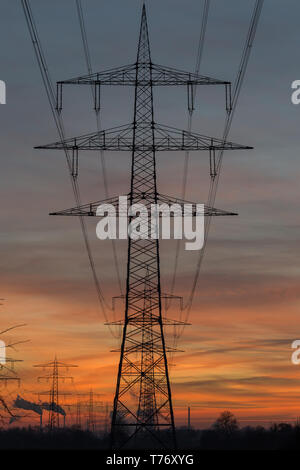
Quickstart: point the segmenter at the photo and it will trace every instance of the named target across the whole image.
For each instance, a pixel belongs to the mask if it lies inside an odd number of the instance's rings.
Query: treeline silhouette
[[[108,443],[106,438],[100,438],[88,431],[83,431],[73,428],[62,428],[51,432],[46,429],[28,427],[26,428],[22,428],[0,429],[0,450],[51,449],[103,449],[108,447]]]
[[[300,450],[300,424],[276,423],[267,428],[260,426],[252,426],[240,427],[232,412],[224,411],[210,429],[190,429],[183,427],[177,429],[178,448],[193,450]],[[51,432],[46,429],[41,429],[37,427],[29,427],[25,428],[0,428],[0,449],[84,449],[109,449],[109,434],[98,434],[73,428],[61,428]],[[141,449],[157,448],[149,438],[146,430],[141,437],[133,442],[130,448]],[[161,438],[166,441],[167,431],[161,433]]]
[[[285,423],[278,423],[266,428],[259,426],[254,427],[248,426],[236,430],[229,434],[217,429],[193,430],[188,431],[179,429],[177,433],[179,446],[182,449],[215,450],[300,450],[300,425],[292,425]]]

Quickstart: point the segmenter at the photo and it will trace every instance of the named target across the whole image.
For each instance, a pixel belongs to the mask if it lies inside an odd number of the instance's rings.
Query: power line
[[[87,70],[90,75],[94,72],[93,71],[90,52],[86,30],[81,0],[76,0],[76,4],[78,17],[79,21],[84,52]],[[108,182],[107,177],[106,164],[104,152],[103,150],[99,150],[100,158],[105,198],[109,198]],[[111,240],[112,244],[114,262],[116,270],[120,293],[123,294],[122,289],[122,284],[121,280],[119,264],[117,256],[115,240]],[[102,127],[101,124],[100,109],[97,109],[95,104],[95,114],[98,132],[100,133]],[[96,103],[96,97],[95,88],[91,84],[91,93],[93,102]]]
[[[28,28],[33,45],[36,57],[41,74],[50,107],[61,142],[63,143],[65,139],[65,135],[63,121],[58,110],[56,108],[56,96],[45,57],[43,51],[34,19],[29,0],[22,0],[22,4]],[[106,322],[108,322],[108,317],[105,309],[110,307],[105,301],[96,270],[88,236],[85,224],[83,217],[79,217],[80,224],[88,257],[97,294],[101,309]],[[81,203],[79,188],[77,180],[73,173],[73,165],[68,150],[64,148],[65,155],[71,183],[77,207],[79,207]],[[110,331],[114,337],[117,337],[111,328]]]
[[[210,0],[205,0],[204,3],[202,18],[199,41],[198,46],[196,62],[195,69],[195,73],[198,74],[200,73],[200,68],[202,59],[205,40],[208,18],[210,4]],[[188,173],[189,166],[190,152],[186,151],[185,155],[181,195],[182,199],[185,199],[186,193],[186,189]],[[175,256],[174,269],[171,284],[171,294],[173,294],[175,289],[175,285],[178,267],[179,254],[180,250],[180,241],[178,240],[176,244],[176,251]],[[187,134],[191,133],[192,129],[194,107],[192,103],[188,110],[188,125]],[[194,85],[192,89],[193,97],[193,103],[196,97],[197,85]],[[171,300],[166,306],[166,311],[170,306]],[[181,320],[181,314],[180,317]]]
[[[228,136],[236,109],[240,93],[243,83],[256,33],[258,24],[263,6],[264,0],[256,0],[251,18],[249,27],[237,75],[234,84],[233,90],[231,110],[228,114],[226,120],[223,135],[223,141],[225,142]],[[188,321],[189,316],[194,298],[200,271],[206,248],[211,220],[211,216],[209,216],[205,226],[204,245],[199,255],[196,268],[196,272],[193,281],[191,291],[186,304],[184,308],[186,311],[184,322]],[[211,179],[207,205],[209,206],[214,205],[220,176],[224,151],[220,150],[217,158],[216,169],[216,174]],[[181,336],[184,330],[184,325],[178,335],[178,339]]]

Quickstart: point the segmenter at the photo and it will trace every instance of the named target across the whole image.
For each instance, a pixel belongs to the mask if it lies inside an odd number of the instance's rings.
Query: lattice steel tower
[[[38,382],[44,381],[44,380],[51,383],[51,387],[49,391],[43,392],[39,392],[38,396],[39,395],[49,395],[49,401],[48,405],[49,409],[48,428],[51,430],[53,430],[60,427],[59,419],[61,411],[60,403],[59,399],[60,395],[66,395],[71,393],[63,392],[59,391],[59,382],[61,381],[65,382],[65,381],[69,380],[73,383],[73,377],[64,375],[60,373],[60,369],[67,369],[77,367],[77,365],[63,363],[57,360],[56,355],[53,361],[42,364],[35,365],[34,367],[42,368],[44,370],[49,369],[52,371],[47,375],[38,377]]]
[[[176,447],[175,427],[167,359],[167,352],[174,350],[165,346],[164,325],[181,323],[165,319],[162,315],[162,297],[169,297],[161,292],[159,245],[159,239],[150,238],[151,225],[146,224],[140,228],[140,239],[128,239],[127,279],[125,301],[125,319],[118,323],[123,323],[123,330],[116,390],[113,409],[111,434],[113,447],[121,447],[141,435],[145,439],[145,432],[161,447]],[[60,113],[62,107],[63,85],[90,85],[94,86],[95,109],[98,113],[100,109],[100,87],[104,85],[115,86],[133,86],[135,90],[134,118],[131,124],[118,127],[38,147],[71,151],[73,156],[73,177],[76,178],[78,173],[78,150],[97,150],[130,151],[132,156],[130,193],[127,195],[130,205],[141,203],[150,211],[151,204],[161,203],[176,204],[183,208],[184,201],[158,193],[156,173],[156,152],[164,151],[207,150],[210,158],[211,176],[215,174],[215,151],[251,148],[194,133],[190,133],[156,123],[153,110],[153,86],[187,86],[189,110],[193,108],[194,85],[224,85],[226,92],[226,109],[230,112],[230,82],[215,79],[154,64],[151,59],[145,4],[142,11],[137,58],[134,64],[59,82],[57,86],[57,108]],[[92,203],[51,214],[53,215],[96,216],[96,209],[103,200]],[[205,206],[205,215],[235,215],[235,214]],[[118,196],[105,201],[119,209]],[[127,430],[126,436],[117,430],[123,428]],[[193,204],[192,214],[196,214],[196,208]],[[128,221],[132,222],[132,217],[128,216]]]

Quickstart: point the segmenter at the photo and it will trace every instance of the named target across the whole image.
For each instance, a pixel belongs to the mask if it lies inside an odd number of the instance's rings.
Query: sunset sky
[[[218,218],[212,221],[209,240],[189,321],[177,345],[181,351],[169,360],[176,424],[186,424],[187,406],[191,405],[193,426],[211,425],[223,410],[230,409],[242,424],[294,420],[300,415],[300,367],[291,363],[291,341],[300,338],[299,189],[299,136],[300,108],[291,104],[291,82],[300,78],[299,59],[299,1],[266,0],[263,10],[245,80],[229,137],[232,141],[251,146],[254,150],[226,152],[215,207],[238,212],[240,217]],[[100,310],[78,220],[74,218],[50,217],[49,212],[75,206],[63,153],[59,151],[33,150],[34,146],[57,141],[58,137],[42,83],[20,2],[16,0],[2,0],[0,20],[0,78],[7,84],[7,104],[0,107],[1,210],[0,267],[1,285],[0,296],[6,299],[0,310],[0,330],[22,322],[27,325],[0,340],[31,340],[9,353],[23,361],[16,366],[22,381],[19,394],[32,400],[36,391],[48,389],[46,384],[37,384],[37,377],[44,374],[32,366],[53,360],[55,353],[59,360],[80,366],[72,371],[77,392],[85,393],[92,387],[99,400],[112,405],[119,355],[110,351],[118,347],[119,340],[111,336]],[[141,0],[83,0],[94,72],[135,62],[140,16]],[[203,3],[195,0],[148,0],[148,16],[153,62],[193,72],[195,66]],[[212,0],[200,74],[234,82],[254,4],[254,0]],[[74,0],[31,1],[33,10],[53,81],[84,75],[86,70]],[[205,135],[221,137],[225,119],[224,96],[222,87],[198,87],[193,130]],[[89,88],[71,86],[66,93],[64,114],[67,135],[71,137],[96,130]],[[96,219],[90,218],[87,224],[100,280],[108,305],[112,297],[120,294],[113,262],[111,242],[96,239]],[[155,89],[155,114],[157,122],[184,129],[187,125],[186,89]],[[103,90],[102,127],[107,128],[132,122],[133,89],[108,87]],[[105,198],[98,153],[81,153],[79,178],[83,203]],[[180,197],[184,153],[157,154],[159,192]],[[209,182],[209,164],[207,152],[191,154],[186,200],[206,202]],[[130,154],[106,152],[110,196],[126,194],[129,188]],[[176,289],[178,295],[189,296],[197,259],[195,252],[186,252],[182,243]],[[162,241],[162,291],[169,292],[174,267],[175,241]],[[126,267],[126,241],[116,241],[124,287]],[[118,300],[115,312],[108,312],[110,320],[121,319],[124,313],[122,302]],[[170,318],[179,318],[180,313],[175,302],[167,313]],[[15,386],[11,385],[6,392],[12,400],[15,395]],[[166,336],[172,346],[171,329]]]

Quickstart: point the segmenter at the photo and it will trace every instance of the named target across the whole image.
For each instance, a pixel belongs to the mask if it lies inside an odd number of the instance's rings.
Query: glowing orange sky
[[[187,405],[191,405],[193,425],[202,426],[212,423],[223,409],[229,409],[234,412],[242,424],[253,422],[267,424],[272,421],[295,419],[298,415],[298,402],[299,372],[297,366],[291,364],[291,341],[294,337],[294,325],[297,318],[298,302],[291,301],[287,312],[283,289],[278,286],[273,289],[283,299],[273,303],[272,310],[266,313],[264,307],[217,307],[194,311],[190,319],[192,326],[187,326],[179,343],[179,349],[185,350],[174,355],[170,360],[171,379],[176,420],[178,424],[186,424]],[[9,301],[2,308],[5,313],[13,312],[10,323],[26,322],[28,326],[8,335],[15,340],[30,339],[30,342],[17,347],[18,351],[12,353],[13,357],[25,361],[17,366],[23,385],[18,393],[27,398],[34,399],[33,391],[47,390],[49,384],[37,384],[37,376],[46,374],[32,367],[36,363],[49,362],[57,353],[59,360],[80,366],[71,371],[75,379],[75,392],[86,393],[91,387],[98,395],[97,399],[111,405],[113,397],[117,371],[118,354],[109,352],[118,344],[95,314],[96,303],[94,298],[72,304],[67,297],[63,300],[45,296],[37,291],[15,292],[15,286],[4,285],[5,292],[9,293]],[[16,387],[11,385],[7,387],[13,398]],[[176,315],[176,310],[167,312],[170,317]],[[167,336],[172,346],[172,335]],[[69,389],[67,385],[62,385],[63,389]]]

